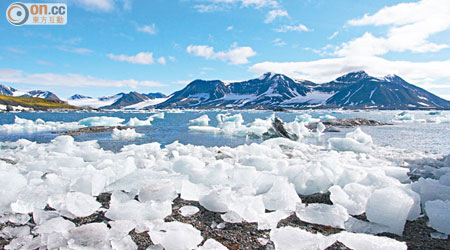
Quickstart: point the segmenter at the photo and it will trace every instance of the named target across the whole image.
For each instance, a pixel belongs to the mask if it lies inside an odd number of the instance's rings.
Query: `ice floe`
[[[114,128],[112,133],[111,136],[113,140],[133,140],[139,137],[142,137],[143,135],[144,134],[137,133],[135,129],[131,128],[126,129],[122,129]]]

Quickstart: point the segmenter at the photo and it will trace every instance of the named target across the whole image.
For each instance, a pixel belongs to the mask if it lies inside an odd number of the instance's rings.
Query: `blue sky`
[[[362,1],[346,0],[120,0],[69,0],[52,2],[66,2],[68,6],[68,20],[65,26],[13,26],[3,17],[0,23],[0,82],[23,90],[40,89],[51,90],[64,99],[75,93],[93,96],[100,96],[135,90],[139,92],[162,92],[168,94],[183,87],[193,79],[219,79],[228,81],[250,79],[268,71],[283,73],[293,77],[311,80],[319,83],[329,81],[349,71],[364,70],[375,76],[397,74],[409,81],[450,100],[450,0],[397,1],[393,0]],[[5,10],[12,1],[0,1],[0,10]]]

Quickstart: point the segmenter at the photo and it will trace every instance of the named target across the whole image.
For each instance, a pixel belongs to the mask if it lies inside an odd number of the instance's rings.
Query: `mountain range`
[[[279,109],[324,108],[337,108],[341,107],[354,109],[365,108],[392,109],[450,109],[450,102],[407,82],[397,75],[390,75],[380,78],[369,76],[365,71],[359,71],[346,74],[330,82],[319,84],[309,81],[293,79],[285,75],[273,73],[267,73],[260,77],[255,79],[227,84],[218,80],[207,81],[201,80],[195,80],[179,91],[172,94],[168,100],[157,105],[156,108],[222,108],[245,109]]]
[[[204,109],[216,108],[231,109],[293,109],[316,108],[342,108],[357,109],[366,108],[389,109],[450,109],[450,102],[407,82],[397,75],[390,75],[380,78],[370,76],[363,71],[349,73],[329,82],[320,84],[305,80],[297,80],[282,74],[272,73],[266,73],[259,78],[238,82],[228,83],[218,80],[194,80],[184,88],[168,96],[161,93],[151,93],[145,94],[136,92],[124,93],[97,98],[76,94],[70,97],[67,102],[74,106],[104,109],[132,109],[155,108],[181,108]],[[27,92],[19,91],[5,85],[0,85],[0,94],[13,96],[36,97],[56,100],[60,100],[53,92],[36,90]]]

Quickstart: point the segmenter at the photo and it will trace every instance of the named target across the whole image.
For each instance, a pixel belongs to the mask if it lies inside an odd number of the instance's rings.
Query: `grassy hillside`
[[[32,108],[37,110],[60,109],[78,109],[80,108],[65,103],[61,101],[30,97],[16,97],[10,96],[0,95],[0,104],[6,105],[17,106],[27,107]]]

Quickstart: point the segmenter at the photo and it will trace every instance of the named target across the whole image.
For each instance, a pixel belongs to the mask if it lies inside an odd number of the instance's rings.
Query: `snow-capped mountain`
[[[90,99],[94,99],[91,97],[78,94],[74,94],[76,95],[71,95],[73,96],[69,97],[69,100],[75,100]]]
[[[76,106],[83,107],[97,108],[106,109],[141,109],[150,106],[158,104],[168,99],[166,97],[163,93],[155,93],[141,94],[137,92],[131,92],[129,93],[121,93],[111,96],[107,96],[96,98],[91,97],[78,94],[71,96],[68,100],[69,104]]]
[[[4,85],[0,85],[0,94],[3,95],[13,96],[20,97],[33,97],[46,99],[55,100],[61,100],[55,94],[49,91],[35,90],[30,91],[26,92],[27,91],[21,91],[11,87]]]
[[[113,96],[106,96],[104,97],[94,98],[87,96],[76,94],[72,96],[68,99],[68,104],[80,107],[99,108],[106,106],[112,105],[114,103],[120,98],[122,97],[123,93],[120,93]]]
[[[155,106],[159,108],[236,108],[240,109],[251,108],[271,109],[276,108],[302,108],[317,107],[328,108],[337,107],[360,108],[409,109],[424,109],[429,108],[450,109],[450,102],[436,96],[420,88],[408,83],[398,76],[387,76],[383,78],[372,77],[363,71],[348,73],[328,83],[318,84],[308,81],[303,81],[292,79],[282,74],[268,73],[258,78],[247,81],[226,84],[218,80],[211,81],[195,80],[183,89],[174,93],[168,100]]]

